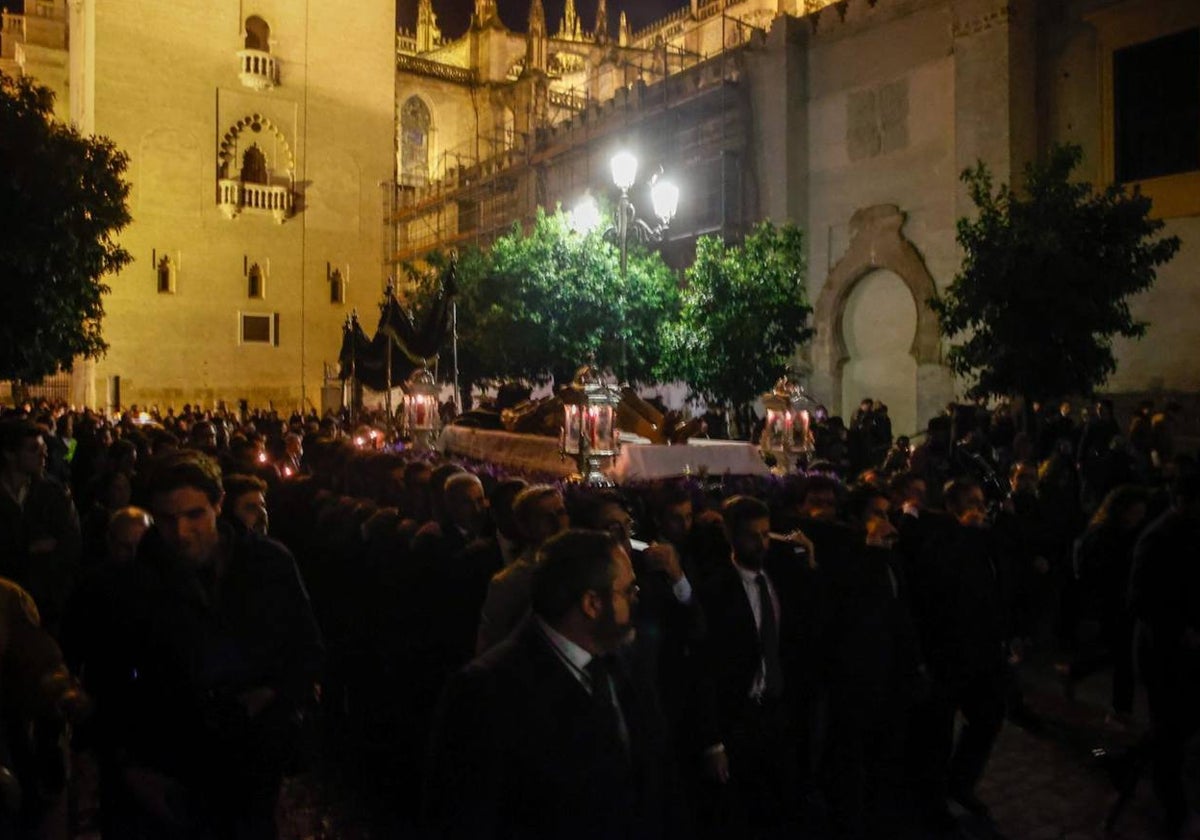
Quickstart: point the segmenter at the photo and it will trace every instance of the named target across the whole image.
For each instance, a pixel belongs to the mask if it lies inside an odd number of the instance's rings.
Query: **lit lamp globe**
[[[602,471],[618,453],[619,443],[616,421],[616,411],[621,399],[621,393],[591,366],[587,365],[579,369],[572,384],[560,390],[559,394],[564,406],[564,419],[561,449],[563,456],[575,458],[579,471],[572,479],[594,486],[611,486],[613,482]]]
[[[612,157],[610,162],[613,181],[616,186],[623,191],[629,190],[635,182],[638,168],[638,160],[633,154],[627,151],[621,151]]]
[[[582,197],[568,215],[568,223],[572,231],[581,235],[585,235],[596,229],[601,223],[600,211],[597,202],[590,194]]]
[[[405,426],[415,448],[432,448],[439,427],[439,390],[433,376],[429,370],[423,367],[414,371],[405,384],[404,408],[405,412]]]
[[[664,226],[669,224],[676,214],[680,195],[678,187],[668,181],[656,181],[651,190],[651,196],[654,214]]]
[[[787,374],[777,382],[771,391],[761,397],[766,413],[766,420],[760,440],[760,449],[764,457],[774,461],[779,471],[787,472],[794,466],[797,457],[806,458],[813,450],[813,439],[810,428],[811,414],[816,405],[815,401],[794,378]]]

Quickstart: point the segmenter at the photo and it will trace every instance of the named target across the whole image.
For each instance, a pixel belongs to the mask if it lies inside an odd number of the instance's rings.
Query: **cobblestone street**
[[[1045,690],[1028,695],[1029,706],[1043,719],[1043,729],[1035,733],[1009,722],[1002,732],[979,795],[991,807],[994,824],[990,834],[984,826],[966,825],[971,837],[999,836],[1013,840],[1082,840],[1105,837],[1144,840],[1159,837],[1157,807],[1147,773],[1117,820],[1112,833],[1104,832],[1104,819],[1118,797],[1106,763],[1092,755],[1096,748],[1121,757],[1137,744],[1138,736],[1105,729],[1105,707],[1078,701],[1071,703]]]

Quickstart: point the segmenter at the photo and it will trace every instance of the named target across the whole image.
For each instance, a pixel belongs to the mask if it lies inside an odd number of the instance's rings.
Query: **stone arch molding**
[[[907,216],[895,205],[883,204],[860,209],[854,213],[850,221],[851,241],[846,252],[833,267],[818,298],[814,312],[817,331],[812,344],[813,383],[818,393],[826,395],[832,406],[841,406],[842,371],[849,358],[843,324],[846,305],[852,291],[860,280],[875,270],[886,269],[901,277],[916,302],[917,324],[910,352],[919,366],[941,366],[941,344],[937,319],[928,302],[936,292],[934,281],[917,249],[901,232]]]
[[[266,132],[276,140],[278,153],[277,161],[283,164],[279,169],[285,171],[290,179],[295,175],[295,161],[291,147],[282,131],[267,118],[259,114],[255,113],[241,118],[223,135],[218,153],[219,178],[234,178],[240,167],[238,158],[239,140],[244,139],[242,135],[248,131],[253,131],[254,126],[258,126],[260,131]]]

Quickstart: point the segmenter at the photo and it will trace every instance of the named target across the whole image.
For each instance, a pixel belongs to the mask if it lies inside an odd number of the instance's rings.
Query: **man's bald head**
[[[152,519],[149,513],[141,508],[131,506],[118,509],[111,515],[106,533],[108,557],[114,563],[123,564],[132,562],[135,558],[138,545],[142,538],[152,525]]]

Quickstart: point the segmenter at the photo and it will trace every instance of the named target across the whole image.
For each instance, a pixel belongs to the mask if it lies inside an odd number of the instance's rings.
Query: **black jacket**
[[[614,677],[629,736],[629,752],[606,724],[596,700],[581,684],[555,652],[538,624],[530,617],[514,634],[460,671],[448,683],[436,716],[425,788],[423,819],[429,836],[472,838],[651,838],[663,835],[667,777],[662,723],[653,686],[637,680],[634,670],[622,665]]]
[[[915,618],[926,663],[934,678],[951,681],[975,675],[995,675],[1004,669],[1006,645],[1013,631],[1011,592],[1011,570],[990,529],[966,527],[953,523],[929,541],[910,575]]]
[[[248,774],[260,777],[278,774],[290,758],[298,712],[311,697],[322,664],[323,646],[306,594],[290,552],[278,542],[221,525],[221,550],[227,552],[228,566],[214,599],[209,597],[195,574],[172,557],[153,528],[140,545],[138,559],[106,587],[115,596],[108,616],[97,620],[96,632],[104,634],[103,653],[107,695],[99,697],[111,744],[131,763],[155,769],[189,783],[208,785]],[[255,719],[246,719],[236,702],[237,694],[259,686],[274,689],[277,699]]]

